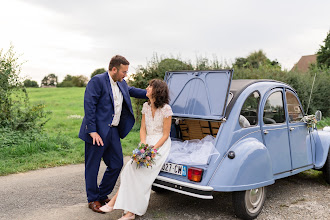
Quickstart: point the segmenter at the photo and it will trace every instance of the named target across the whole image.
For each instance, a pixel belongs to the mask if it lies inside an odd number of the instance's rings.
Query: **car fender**
[[[255,138],[247,138],[237,142],[229,149],[227,153],[219,164],[209,183],[209,185],[213,187],[215,191],[240,191],[252,189],[272,184],[275,182],[273,175],[271,159],[268,150],[264,145],[264,144]],[[230,151],[234,152],[235,156],[233,159],[228,158],[228,154]]]
[[[314,140],[315,146],[315,169],[321,169],[324,165],[327,159],[328,154],[330,146],[330,132],[326,131],[315,131],[313,132],[312,133],[312,140]]]

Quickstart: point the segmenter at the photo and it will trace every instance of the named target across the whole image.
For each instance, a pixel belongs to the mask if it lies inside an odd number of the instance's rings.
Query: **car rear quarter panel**
[[[258,139],[253,137],[249,137],[241,140],[234,144],[230,150],[231,151],[235,152],[235,158],[231,159],[225,156],[219,164],[218,168],[211,179],[209,185],[213,187],[217,191],[239,191],[251,189],[272,184],[274,183],[272,172],[271,160],[267,149]],[[253,136],[259,134],[254,134]]]
[[[330,132],[324,131],[318,131],[316,130],[312,132],[312,141],[314,141],[315,145],[315,169],[321,169],[324,165],[327,159],[328,154],[330,145]]]

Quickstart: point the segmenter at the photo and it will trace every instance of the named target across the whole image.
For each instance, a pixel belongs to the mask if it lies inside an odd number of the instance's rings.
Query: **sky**
[[[61,82],[67,74],[74,75],[85,75],[89,77],[94,70],[100,68],[107,69],[110,58],[117,54],[125,56],[130,62],[129,72],[133,74],[140,65],[145,66],[156,53],[159,57],[178,57],[185,61],[195,62],[197,57],[206,57],[211,60],[216,59],[222,62],[233,63],[236,57],[246,57],[252,52],[262,49],[270,60],[277,59],[284,69],[291,69],[301,56],[315,54],[323,43],[330,28],[330,0],[279,0],[275,1],[255,0],[198,0],[47,0],[0,0],[0,46],[5,52],[12,44],[19,57],[19,62],[23,63],[21,76],[37,81],[40,85],[42,78],[50,73],[55,73]]]

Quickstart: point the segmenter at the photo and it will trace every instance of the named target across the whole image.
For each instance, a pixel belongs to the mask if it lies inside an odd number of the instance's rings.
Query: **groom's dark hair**
[[[155,101],[154,104],[156,108],[162,108],[164,105],[169,103],[169,90],[167,84],[163,81],[159,79],[153,79],[149,82],[149,86],[153,87],[152,88],[152,97],[153,97]],[[150,101],[148,101],[149,103],[150,105]]]
[[[124,57],[120,55],[115,55],[115,56],[111,58],[109,65],[109,70],[111,71],[113,67],[116,67],[118,70],[121,64],[124,65],[129,65],[129,61],[126,61],[128,60]]]

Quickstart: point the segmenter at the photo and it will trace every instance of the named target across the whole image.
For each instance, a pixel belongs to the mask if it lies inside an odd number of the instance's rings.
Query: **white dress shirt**
[[[118,126],[118,125],[120,121],[121,112],[122,110],[123,96],[118,86],[117,82],[114,82],[114,81],[110,75],[109,73],[110,82],[112,90],[114,107],[114,114],[113,119],[111,125],[114,126]]]

